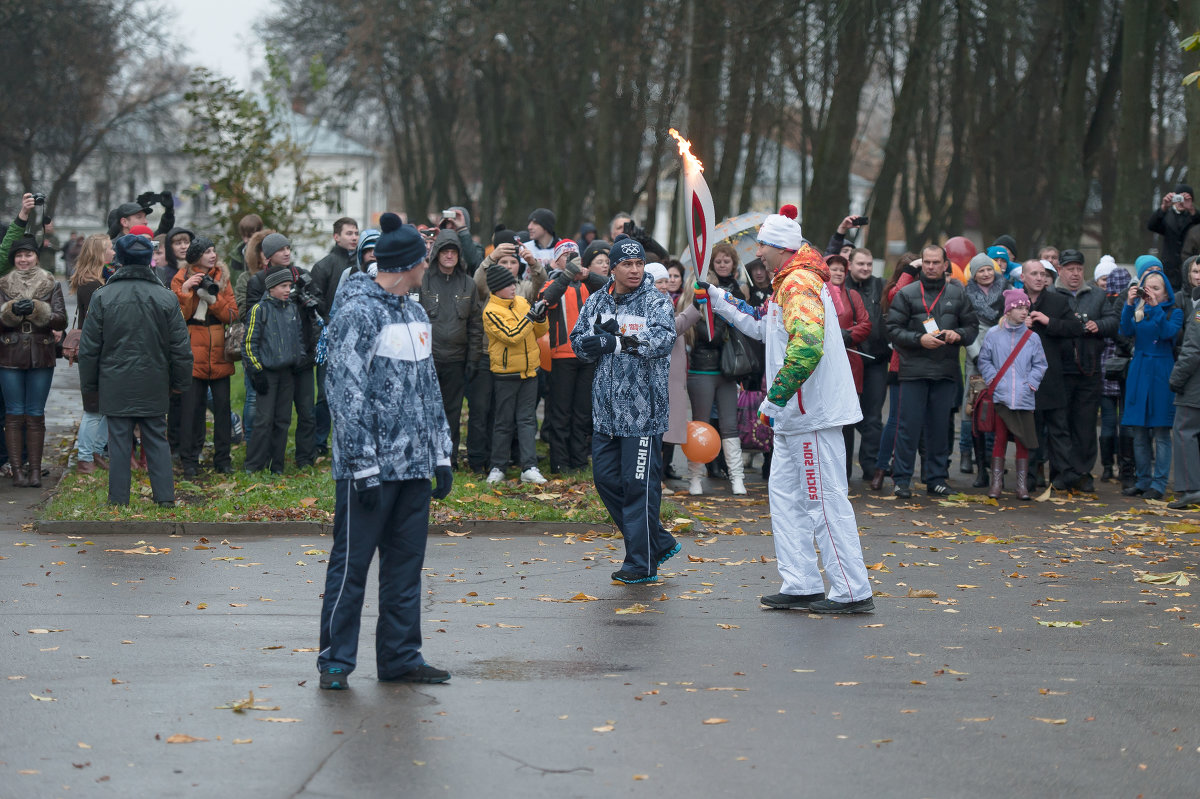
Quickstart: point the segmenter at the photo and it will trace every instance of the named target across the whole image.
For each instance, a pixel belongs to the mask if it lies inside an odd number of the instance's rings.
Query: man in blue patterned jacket
[[[365,583],[376,548],[380,552],[378,618],[376,633],[377,674],[380,681],[439,683],[449,680],[449,672],[427,665],[421,655],[420,590],[431,496],[440,500],[449,493],[452,482],[450,437],[432,356],[432,328],[424,309],[407,295],[419,287],[428,264],[423,239],[414,227],[403,225],[395,214],[385,213],[380,220],[381,234],[375,243],[376,277],[361,272],[348,277],[338,293],[338,310],[328,330],[327,396],[333,423],[333,476],[336,482],[334,530],[322,610],[318,662],[322,689],[345,689],[355,667]]]
[[[569,337],[573,348],[580,361],[597,363],[592,386],[593,426],[593,473],[598,493],[625,540],[626,556],[620,570],[611,574],[614,581],[626,584],[656,582],[658,568],[682,548],[662,526],[659,518],[661,494],[661,438],[668,427],[669,409],[668,394],[669,360],[676,336],[673,309],[669,299],[655,289],[653,281],[644,274],[645,251],[638,241],[621,235],[611,247],[611,277],[603,289],[589,296]]]

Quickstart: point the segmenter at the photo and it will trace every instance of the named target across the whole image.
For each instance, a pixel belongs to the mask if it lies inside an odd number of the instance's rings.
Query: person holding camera
[[[621,211],[614,216],[610,223],[610,240],[614,242],[619,236],[623,235],[639,242],[647,254],[648,262],[664,262],[671,258],[669,253],[663,246],[650,236],[644,228],[639,226],[628,212]]]
[[[556,216],[551,210],[544,208],[538,208],[531,212],[527,221],[527,231],[529,235],[529,240],[526,244],[526,249],[548,270],[555,257],[555,247],[562,240],[555,235]]]
[[[175,227],[174,199],[172,192],[165,190],[160,193],[144,192],[133,202],[124,203],[109,212],[106,223],[108,227],[107,233],[112,240],[131,233],[134,227],[148,224],[148,215],[153,212],[154,204],[162,205],[163,210],[157,227],[152,236],[163,235]]]
[[[182,397],[181,412],[180,451],[184,479],[196,478],[205,437],[206,401],[210,389],[213,397],[214,430],[213,434],[214,450],[212,465],[217,473],[228,474],[233,472],[230,455],[232,434],[230,391],[230,378],[234,371],[234,364],[228,360],[225,350],[225,326],[239,318],[228,271],[218,260],[214,242],[202,235],[192,240],[185,253],[186,269],[179,269],[170,285],[178,299],[188,328],[193,358],[192,384]]]
[[[840,254],[849,262],[855,246],[853,240],[847,240],[847,236],[851,230],[856,230],[867,225],[869,221],[867,216],[849,215],[842,220],[831,237],[825,249],[824,255]]]
[[[1189,231],[1200,219],[1194,204],[1194,194],[1190,185],[1180,183],[1172,191],[1164,195],[1160,202],[1160,207],[1154,211],[1147,223],[1147,229],[1162,236],[1161,259],[1163,272],[1175,291],[1182,286],[1183,275],[1181,269],[1185,240]]]

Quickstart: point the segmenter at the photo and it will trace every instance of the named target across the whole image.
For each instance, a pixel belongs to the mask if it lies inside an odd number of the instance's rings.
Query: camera
[[[45,205],[46,199],[45,194],[39,193],[33,193],[33,199],[34,205]]]
[[[454,209],[445,209],[441,211],[442,219],[447,220],[451,220],[455,219],[456,215]]]
[[[309,310],[315,310],[319,308],[320,302],[312,293],[311,289],[312,281],[312,277],[307,273],[299,270],[296,279],[293,283],[290,298],[298,304],[301,308]]]
[[[1136,295],[1140,298],[1144,299],[1148,299],[1149,296],[1147,291],[1140,286],[1136,286]]]
[[[1181,203],[1185,202],[1185,196],[1181,193],[1173,193],[1170,197],[1170,201],[1173,203]]]
[[[197,291],[202,291],[214,297],[218,296],[220,292],[220,288],[218,284],[213,278],[208,275],[203,275],[197,287]]]
[[[867,225],[869,222],[869,217],[865,216],[857,216],[852,219],[852,225],[855,227],[861,227]]]

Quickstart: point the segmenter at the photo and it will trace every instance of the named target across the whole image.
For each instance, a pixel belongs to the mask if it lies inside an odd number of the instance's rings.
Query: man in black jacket
[[[1073,487],[1090,493],[1095,490],[1091,470],[1097,454],[1097,419],[1102,388],[1100,357],[1106,338],[1116,334],[1119,324],[1119,310],[1102,289],[1084,279],[1084,257],[1078,250],[1066,249],[1059,256],[1059,275],[1057,291],[1065,296],[1072,311],[1083,328],[1081,336],[1070,340],[1066,345],[1062,367],[1067,406],[1070,410],[1069,421],[1071,445],[1066,462],[1066,473],[1058,475],[1054,487],[1061,489]],[[1079,475],[1073,483],[1066,482],[1072,475]]]
[[[166,415],[169,394],[180,394],[191,385],[193,361],[189,335],[174,292],[162,286],[150,267],[153,251],[150,239],[127,234],[114,241],[117,258],[123,265],[92,297],[81,335],[78,358],[81,392],[99,394],[99,410],[108,420],[110,454],[108,502],[118,505],[129,504],[131,476],[130,463],[135,425],[139,427],[149,470],[154,501],[161,505],[174,505],[174,490],[170,453],[166,438]]]
[[[922,250],[921,272],[917,281],[900,290],[891,303],[886,321],[888,335],[899,356],[899,423],[893,470],[896,497],[907,498],[912,496],[910,485],[918,442],[924,433],[927,483],[926,492],[935,496],[948,496],[949,424],[960,380],[960,349],[973,342],[978,334],[978,322],[974,308],[962,284],[946,278],[947,260],[944,248],[930,244]]]
[[[1031,456],[1029,485],[1045,485],[1035,475],[1045,461],[1049,460],[1052,476],[1063,489],[1080,481],[1083,476],[1073,470],[1070,449],[1072,445],[1069,418],[1070,411],[1062,366],[1068,357],[1074,359],[1074,340],[1082,336],[1083,326],[1071,309],[1067,296],[1050,288],[1049,274],[1040,260],[1028,260],[1022,266],[1022,279],[1026,293],[1030,296],[1031,304],[1026,324],[1041,340],[1048,364],[1048,368],[1035,396],[1035,423],[1040,437],[1036,458]]]
[[[887,391],[887,368],[891,353],[885,324],[882,315],[883,279],[873,274],[874,262],[872,253],[866,247],[852,250],[845,287],[857,291],[862,299],[871,323],[871,331],[867,339],[858,346],[867,357],[863,357],[863,384],[860,402],[863,419],[855,427],[860,437],[858,458],[864,480],[871,479],[875,467],[882,430],[882,407]]]
[[[1170,282],[1175,291],[1179,291],[1183,280],[1181,265],[1182,258],[1181,251],[1188,229],[1200,221],[1200,216],[1195,209],[1193,188],[1186,184],[1178,184],[1173,191],[1164,195],[1160,202],[1160,207],[1152,215],[1147,224],[1147,229],[1163,237],[1160,258],[1163,265],[1164,274]]]
[[[329,253],[317,262],[311,269],[312,284],[321,297],[319,310],[324,321],[328,324],[334,293],[343,272],[356,263],[356,251],[359,235],[359,229],[356,220],[343,216],[333,223],[333,245]],[[325,394],[325,383],[326,365],[321,363],[317,368],[316,381],[317,396],[314,408],[315,436],[316,451],[318,456],[326,454],[331,421]]]

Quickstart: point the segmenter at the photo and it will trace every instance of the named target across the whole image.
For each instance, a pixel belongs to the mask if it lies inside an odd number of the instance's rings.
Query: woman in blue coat
[[[1134,262],[1139,280],[1130,286],[1122,312],[1119,333],[1133,339],[1133,355],[1127,376],[1125,406],[1121,424],[1128,425],[1133,433],[1137,483],[1123,491],[1125,495],[1156,499],[1163,499],[1171,464],[1171,429],[1174,419],[1174,396],[1169,387],[1169,377],[1174,365],[1174,343],[1183,323],[1183,312],[1174,306],[1174,292],[1163,274],[1161,262],[1155,256],[1143,255]]]

